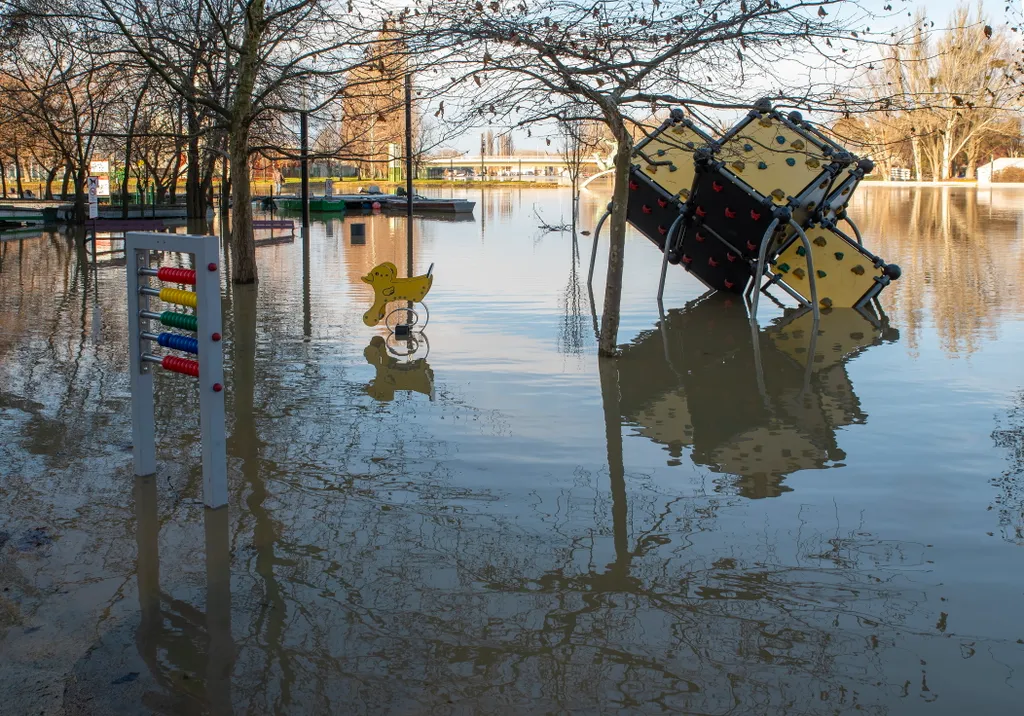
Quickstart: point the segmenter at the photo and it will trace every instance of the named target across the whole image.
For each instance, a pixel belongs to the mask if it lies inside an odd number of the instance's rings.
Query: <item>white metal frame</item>
[[[141,312],[150,310],[150,296],[141,292],[156,278],[140,274],[139,269],[150,268],[151,250],[193,254],[196,277],[198,361],[200,365],[199,384],[204,501],[207,507],[216,508],[227,505],[226,452],[222,332],[219,245],[217,237],[143,232],[128,232],[125,239],[132,405],[133,461],[136,477],[156,473],[154,397],[152,363],[145,361],[141,335],[148,319],[141,316]]]

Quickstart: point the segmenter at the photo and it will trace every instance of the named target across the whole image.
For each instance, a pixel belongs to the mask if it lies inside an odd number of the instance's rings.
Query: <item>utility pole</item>
[[[413,168],[412,123],[412,85],[411,72],[405,75],[405,121],[406,161],[407,223],[407,276],[413,277],[413,179],[412,172]]]
[[[300,112],[301,179],[302,221],[302,227],[307,229],[310,225],[309,208],[309,178],[308,155],[308,110],[304,109]]]

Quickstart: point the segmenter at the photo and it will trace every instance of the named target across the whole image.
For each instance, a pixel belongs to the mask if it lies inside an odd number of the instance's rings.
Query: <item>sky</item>
[[[928,19],[935,22],[935,31],[948,25],[949,18],[957,7],[963,4],[962,0],[930,0],[927,4],[904,0],[850,0],[853,7],[874,13],[878,16],[867,23],[874,32],[882,31],[888,32],[906,27],[911,24],[913,13],[919,8],[924,10]],[[553,125],[532,127],[532,137],[528,137],[526,131],[512,130],[516,151],[536,152],[541,153],[545,151],[558,152],[558,132]],[[982,3],[983,11],[991,25],[1013,24],[1019,18],[1024,0],[1019,0],[1020,4],[1012,3],[1017,15],[1008,16],[1003,2],[988,1]],[[480,133],[486,133],[488,126],[469,132],[448,143],[443,146],[473,155],[480,155]],[[770,83],[771,77],[753,78],[752,83],[755,87],[758,82]],[[507,128],[494,124],[491,128],[496,135]],[[968,6],[973,9],[977,6],[977,2],[967,2]],[[889,3],[894,9],[890,12],[883,9]],[[743,112],[735,112],[735,120],[739,119]],[[811,122],[816,119],[812,116],[806,116]],[[551,139],[551,145],[546,144],[545,139]]]

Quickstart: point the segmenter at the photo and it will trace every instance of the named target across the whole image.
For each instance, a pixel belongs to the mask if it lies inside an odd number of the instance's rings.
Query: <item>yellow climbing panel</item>
[[[872,261],[855,245],[831,230],[818,227],[806,232],[811,245],[813,262],[816,276],[817,296],[822,307],[853,307],[876,285],[875,278],[882,276],[882,270],[874,266]],[[807,266],[803,244],[798,238],[779,254],[771,270],[789,286],[810,301],[810,284],[807,274]]]
[[[688,199],[695,178],[694,151],[706,145],[706,139],[682,122],[650,137],[650,141],[640,147],[637,151],[645,156],[638,156],[641,171],[664,189],[684,201]],[[671,162],[661,166],[660,162]]]
[[[772,117],[762,117],[749,123],[735,136],[723,143],[719,156],[727,169],[763,196],[769,197],[778,205],[786,204],[788,196],[795,196],[816,181],[825,183],[822,189],[828,188],[829,179],[824,170],[829,161],[818,146],[803,135]]]
[[[854,308],[837,308],[830,310],[822,311],[819,318],[817,336],[813,335],[814,321],[811,311],[806,311],[779,328],[767,331],[777,349],[789,356],[801,366],[806,367],[808,360],[814,361],[812,370],[817,371],[846,361],[852,354],[873,344],[881,338],[881,330]],[[810,351],[813,337],[813,358]]]
[[[372,286],[374,291],[374,301],[372,307],[363,315],[363,323],[368,326],[374,326],[384,319],[386,305],[391,302],[404,301],[421,302],[431,288],[433,279],[432,274],[409,278],[397,278],[397,268],[393,263],[385,262],[372,269],[370,273],[362,277],[362,281]]]

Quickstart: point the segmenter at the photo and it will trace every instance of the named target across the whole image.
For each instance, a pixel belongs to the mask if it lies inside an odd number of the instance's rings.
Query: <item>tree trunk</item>
[[[201,175],[199,140],[200,123],[194,108],[189,107],[187,116],[188,138],[186,178],[186,212],[189,219],[206,219],[206,205]]]
[[[67,162],[64,166],[64,173],[62,185],[61,199],[66,200],[68,196],[71,176],[71,166]]]
[[[59,166],[56,165],[47,171],[47,175],[45,187],[45,193],[44,198],[48,200],[53,200],[54,198],[52,189],[52,185],[57,173]]]
[[[24,197],[21,168],[19,152],[17,146],[15,144],[13,156],[15,171],[15,176],[17,196],[20,199]]]
[[[921,143],[915,133],[911,138],[912,153],[914,165],[914,171],[915,179],[918,183],[923,181],[923,171],[920,144]]]
[[[6,166],[1,159],[0,161],[0,189],[2,192],[3,198],[7,198],[7,187]]]
[[[610,218],[609,239],[609,257],[599,343],[599,355],[615,356],[617,352],[617,336],[620,319],[620,311],[626,227],[626,212],[628,197],[629,172],[632,158],[632,139],[616,109],[616,115],[606,117],[610,127],[618,143],[615,158],[615,166],[616,170],[612,200],[614,207]]]
[[[86,170],[84,165],[75,172],[74,181],[75,196],[74,201],[74,212],[75,222],[79,224],[84,224],[88,216],[87,207],[86,182]]]

